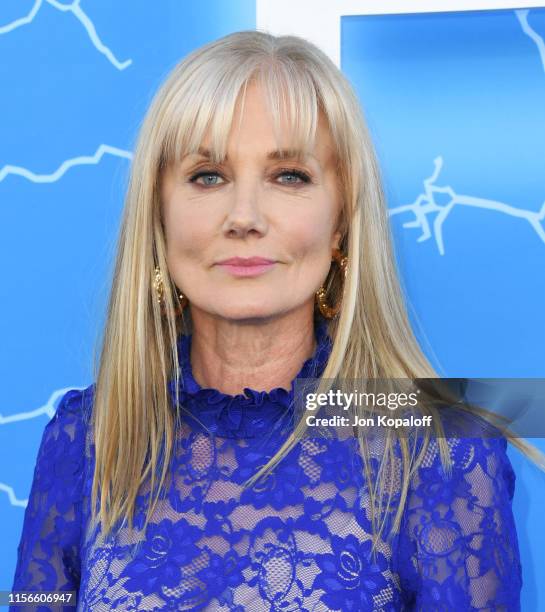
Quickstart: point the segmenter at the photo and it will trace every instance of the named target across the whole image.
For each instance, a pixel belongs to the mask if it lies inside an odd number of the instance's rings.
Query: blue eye
[[[197,173],[190,177],[189,181],[192,183],[196,182],[198,178],[204,177],[206,179],[212,178],[213,179],[221,178],[217,172],[211,171],[202,171]],[[218,184],[217,181],[210,182],[206,181],[203,184],[206,186],[214,186]]]
[[[285,181],[282,183],[288,185],[292,185],[300,184],[300,182],[306,183],[310,182],[310,177],[305,173],[301,171],[292,169],[283,169],[277,176],[277,178],[284,176],[289,176],[294,177],[300,181],[295,180]]]

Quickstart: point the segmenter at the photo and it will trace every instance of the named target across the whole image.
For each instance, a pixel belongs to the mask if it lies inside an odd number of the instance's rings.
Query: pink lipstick
[[[261,257],[252,257],[246,258],[238,257],[234,257],[220,261],[217,265],[221,266],[224,270],[237,277],[248,277],[257,276],[273,268],[277,261]]]

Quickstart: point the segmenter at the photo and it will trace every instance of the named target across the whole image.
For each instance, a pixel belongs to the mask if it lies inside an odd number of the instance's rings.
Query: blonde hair
[[[93,413],[96,460],[91,504],[94,518],[100,490],[100,520],[106,536],[120,519],[132,523],[137,491],[151,474],[151,497],[146,516],[147,526],[164,486],[181,412],[172,409],[167,382],[172,379],[179,388],[177,335],[190,332],[191,321],[175,315],[176,288],[168,275],[159,190],[162,170],[197,149],[208,131],[215,162],[223,159],[237,101],[244,98],[247,85],[255,79],[264,89],[278,135],[280,117],[288,120],[296,149],[312,150],[319,112],[323,112],[336,147],[339,183],[342,196],[341,249],[348,257],[349,267],[343,290],[330,273],[326,284],[331,304],[343,300],[340,315],[327,326],[334,345],[317,391],[327,389],[327,379],[438,378],[416,341],[406,313],[395,266],[389,223],[378,164],[359,102],[349,82],[327,56],[314,45],[296,36],[274,36],[258,31],[236,32],[199,48],[177,64],[153,99],[139,132],[126,197],[111,292],[98,363],[94,365],[96,382]],[[364,433],[360,427],[358,438],[369,486],[374,532],[378,537],[383,527],[374,507],[388,511],[381,501],[394,466],[393,445],[398,441],[402,459],[401,496],[392,530],[398,530],[411,476],[426,450],[428,436],[417,458],[411,453],[407,438],[390,431],[377,482],[371,481]],[[302,419],[275,456],[245,484],[249,486],[272,469],[302,437],[306,426]],[[535,447],[507,432],[510,441],[545,471],[545,456]],[[153,289],[154,269],[157,264],[165,281],[165,316],[161,312]],[[447,472],[451,465],[448,444],[441,434],[440,419],[434,419],[441,459]]]

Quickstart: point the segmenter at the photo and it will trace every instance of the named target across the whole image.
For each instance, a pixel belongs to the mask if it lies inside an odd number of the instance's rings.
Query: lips
[[[278,262],[267,258],[259,257],[242,258],[240,257],[234,257],[222,261],[218,263],[218,267],[233,277],[246,278],[259,276],[275,268]]]
[[[248,258],[234,257],[219,262],[219,264],[225,265],[244,266],[254,266],[265,265],[275,263],[275,260],[273,260],[261,257],[252,257]]]

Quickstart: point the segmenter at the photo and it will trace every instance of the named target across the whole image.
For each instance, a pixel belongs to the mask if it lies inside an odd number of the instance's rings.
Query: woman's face
[[[315,293],[326,278],[331,262],[331,250],[339,246],[340,234],[336,229],[341,204],[337,188],[333,146],[324,118],[320,116],[314,153],[302,161],[292,158],[278,159],[274,151],[291,146],[287,126],[282,126],[281,142],[276,146],[272,123],[259,87],[253,84],[248,87],[242,121],[238,129],[240,106],[236,110],[233,127],[229,136],[226,162],[215,166],[205,155],[210,143],[206,136],[201,146],[202,154],[188,156],[178,165],[170,167],[162,177],[161,192],[167,247],[168,268],[175,284],[189,299],[191,307],[217,317],[238,320],[282,316],[298,309],[313,309]],[[220,263],[235,257],[269,259],[269,264],[244,266]]]

